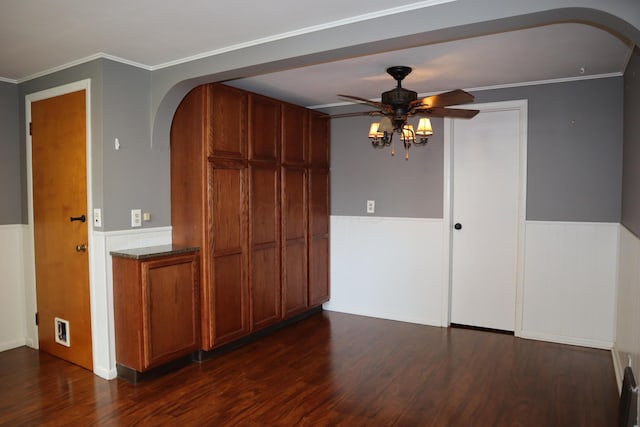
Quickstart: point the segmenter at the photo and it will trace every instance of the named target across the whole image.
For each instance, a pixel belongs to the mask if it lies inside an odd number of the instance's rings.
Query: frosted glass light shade
[[[416,135],[421,136],[431,136],[433,133],[432,126],[429,118],[422,118],[419,120],[418,127],[416,133]]]

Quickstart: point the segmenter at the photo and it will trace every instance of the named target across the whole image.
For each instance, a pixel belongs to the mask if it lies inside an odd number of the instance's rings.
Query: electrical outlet
[[[366,211],[368,213],[375,213],[375,201],[373,200],[367,200]]]
[[[142,214],[141,209],[132,209],[131,212],[131,227],[141,227],[142,225]]]
[[[94,227],[102,227],[102,223],[101,210],[100,208],[94,208],[93,213],[93,221]]]

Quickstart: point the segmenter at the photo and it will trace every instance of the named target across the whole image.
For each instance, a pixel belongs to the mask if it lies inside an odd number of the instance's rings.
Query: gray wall
[[[18,85],[12,83],[0,82],[0,225],[9,224],[20,224],[22,220],[22,198],[21,175],[23,167],[20,155],[20,147],[18,133]]]
[[[150,95],[151,72],[120,63],[106,60],[103,65],[103,206],[104,227],[106,231],[130,228],[130,209],[139,208],[151,214],[151,222],[143,222],[143,227],[170,226],[170,181],[169,148],[165,146],[151,145]],[[119,138],[121,148],[115,151],[114,139]]]
[[[105,59],[92,61],[19,84],[19,101],[20,123],[24,123],[24,98],[28,94],[86,79],[91,79],[92,185],[93,206],[103,210],[103,232],[130,228],[130,209],[139,208],[151,213],[151,221],[142,223],[144,227],[170,226],[170,204],[169,155],[168,147],[151,147],[150,89],[151,73],[145,70]],[[22,170],[21,178],[23,193],[21,215],[23,224],[27,222],[26,171]],[[20,165],[26,164],[25,135],[20,132]],[[116,152],[113,141],[116,137],[120,139],[121,149]]]
[[[475,91],[476,102],[481,103],[520,99],[528,99],[528,163],[527,220],[564,221],[620,222],[622,166],[622,77],[602,79],[481,91]],[[366,215],[363,199],[375,199],[378,207],[376,214],[380,216],[442,218],[443,180],[442,121],[434,121],[434,136],[427,147],[412,148],[409,163],[401,158],[391,159],[388,151],[373,150],[365,137],[370,119],[350,118],[332,120],[332,215]]]
[[[636,46],[624,76],[624,153],[622,195],[622,222],[631,232],[640,237],[640,48]]]
[[[369,126],[373,119],[368,117],[333,119],[331,125],[331,203],[332,215],[441,218],[443,210],[443,119],[432,120],[434,135],[429,140],[426,146],[409,148],[409,161],[404,158],[405,151],[397,135],[394,135],[396,155],[391,157],[390,148],[374,149],[367,137]],[[376,200],[376,215],[366,214],[366,200]]]

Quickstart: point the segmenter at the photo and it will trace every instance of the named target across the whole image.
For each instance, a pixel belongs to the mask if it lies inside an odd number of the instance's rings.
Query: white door
[[[482,110],[475,118],[468,120],[453,120],[451,140],[452,146],[452,210],[451,291],[451,323],[511,331],[515,329],[520,191],[520,111],[516,109],[506,110]]]

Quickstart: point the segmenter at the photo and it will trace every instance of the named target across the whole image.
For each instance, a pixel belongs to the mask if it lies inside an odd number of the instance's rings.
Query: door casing
[[[520,337],[522,328],[524,277],[525,232],[526,210],[527,160],[527,139],[528,105],[527,100],[515,100],[510,101],[464,105],[482,111],[496,111],[515,110],[519,112],[519,178],[517,256],[516,300],[515,305],[515,327],[514,334]],[[452,261],[453,220],[452,215],[453,211],[452,206],[453,199],[452,194],[453,171],[452,162],[453,143],[452,139],[453,131],[453,119],[444,118],[444,178],[443,223],[444,237],[443,260],[444,264],[443,269],[444,274],[442,298],[442,325],[449,326],[451,322]]]

